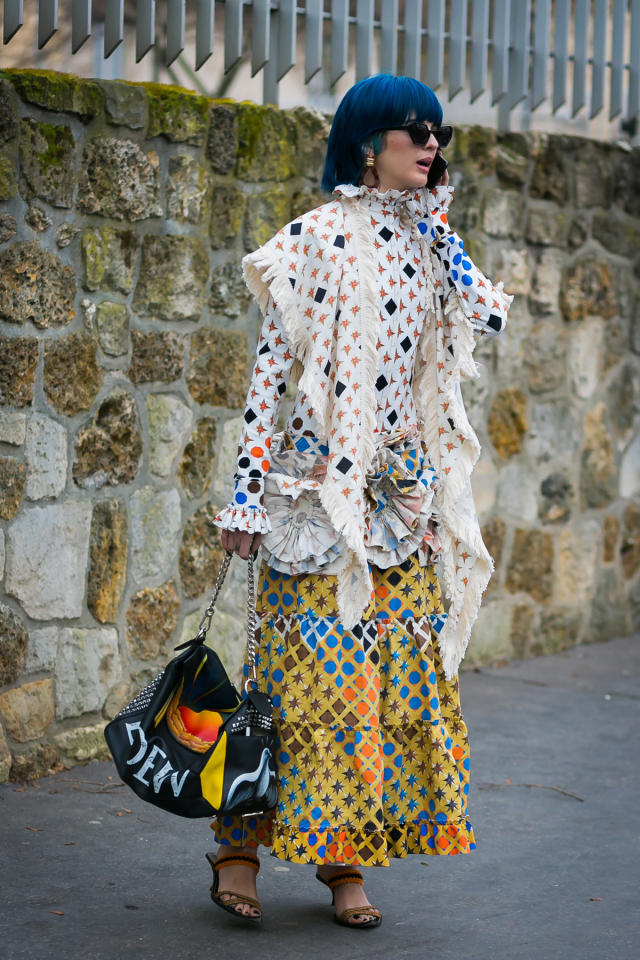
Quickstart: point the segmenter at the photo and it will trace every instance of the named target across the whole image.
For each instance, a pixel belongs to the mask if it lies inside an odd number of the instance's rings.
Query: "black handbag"
[[[183,651],[106,726],[105,737],[121,779],[142,799],[177,815],[192,818],[229,814],[242,815],[263,813],[274,808],[277,800],[275,761],[275,733],[271,698],[257,690],[256,663],[256,620],[253,558],[248,561],[247,677],[242,698],[231,682],[217,654],[205,644],[216,601],[232,557],[232,553],[226,553],[220,568],[213,594],[194,639],[174,648]]]

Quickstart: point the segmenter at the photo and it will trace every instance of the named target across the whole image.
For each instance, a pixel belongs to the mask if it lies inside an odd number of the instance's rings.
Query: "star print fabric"
[[[447,211],[454,190],[442,186],[428,194],[393,191],[382,193],[370,188],[343,185],[336,190],[363,203],[369,212],[373,231],[377,275],[379,323],[377,341],[378,367],[375,381],[376,433],[391,434],[399,429],[415,431],[418,420],[413,397],[412,382],[417,347],[428,313],[428,281],[425,275],[424,252],[418,240],[407,228],[407,221],[413,221],[422,235],[430,235],[437,268],[436,286],[442,306],[453,290],[478,333],[499,333],[504,323],[505,312],[501,300],[495,306],[489,292],[494,288],[466,256],[462,240],[448,228]],[[248,395],[239,447],[233,502],[214,519],[221,528],[266,533],[272,529],[264,493],[264,482],[271,463],[270,453],[279,402],[286,389],[294,360],[276,303],[270,296],[257,348],[257,356]],[[286,428],[289,435],[319,438],[322,433],[307,396],[300,391]]]
[[[278,740],[276,760],[279,783],[279,803],[274,813],[258,817],[219,817],[211,825],[221,845],[271,846],[275,857],[298,863],[337,863],[385,867],[391,858],[412,854],[453,855],[467,853],[475,848],[474,834],[466,813],[469,784],[469,741],[460,705],[458,679],[445,680],[438,651],[432,640],[442,625],[442,602],[435,570],[414,555],[388,569],[372,568],[374,594],[361,622],[349,632],[339,623],[336,575],[312,574],[293,577],[262,564],[258,598],[261,621],[261,646],[258,662],[259,687],[273,697]]]

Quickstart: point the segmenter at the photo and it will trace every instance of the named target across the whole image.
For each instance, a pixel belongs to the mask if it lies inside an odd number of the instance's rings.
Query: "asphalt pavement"
[[[0,787],[0,960],[290,960],[375,960],[379,958],[453,960],[635,960],[640,954],[640,857],[638,803],[640,708],[640,635],[581,647],[552,656],[461,674],[462,707],[471,733],[472,779],[470,814],[479,846],[471,855],[446,858],[416,856],[365,873],[370,900],[385,911],[382,927],[367,932],[346,930],[332,923],[329,892],[315,881],[312,867],[289,865],[265,855],[258,885],[265,916],[261,927],[245,927],[214,906],[209,899],[210,871],[203,852],[214,849],[206,821],[181,820],[145,804],[119,782],[111,763],[90,763],[22,787],[12,783]]]

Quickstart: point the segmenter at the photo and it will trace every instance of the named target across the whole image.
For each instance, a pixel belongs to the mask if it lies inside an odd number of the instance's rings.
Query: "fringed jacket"
[[[432,508],[438,526],[445,594],[450,608],[438,637],[445,675],[453,677],[464,654],[494,564],[482,540],[469,480],[481,449],[467,417],[459,388],[462,381],[479,375],[473,357],[476,333],[496,334],[503,329],[512,298],[484,277],[469,260],[461,240],[448,227],[446,211],[453,189],[380,194],[367,188],[341,185],[331,201],[285,225],[268,243],[243,259],[244,278],[267,318],[276,309],[286,353],[299,377],[299,395],[310,408],[328,456],[319,491],[321,503],[344,546],[338,585],[338,605],[345,627],[354,627],[369,602],[372,588],[365,545],[366,498],[364,491],[377,451],[376,394],[382,303],[388,292],[381,290],[378,229],[391,204],[395,207],[396,235],[420,259],[421,322],[411,381],[417,428],[437,477]],[[237,492],[234,502],[215,519],[220,527],[270,531],[268,514],[255,510],[256,522],[248,524],[237,519],[252,512],[241,508],[248,494]],[[264,345],[262,336],[258,349],[258,371]],[[256,470],[247,489],[257,489]]]

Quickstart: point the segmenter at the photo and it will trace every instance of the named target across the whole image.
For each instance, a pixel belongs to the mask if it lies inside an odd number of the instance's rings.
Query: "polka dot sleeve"
[[[419,222],[418,227],[421,233],[429,238],[438,262],[436,273],[436,289],[443,307],[454,290],[457,294],[460,305],[478,334],[495,335],[500,334],[506,325],[508,308],[514,298],[504,292],[501,283],[496,286],[478,270],[464,249],[464,241],[449,227],[447,212],[453,193],[453,188],[440,186],[429,192],[429,209],[430,217]]]
[[[280,399],[285,392],[294,358],[288,347],[285,332],[275,303],[270,298],[257,346],[257,357],[248,392],[239,442],[234,494],[231,503],[215,517],[214,523],[221,528],[256,533],[270,532],[271,525],[264,507],[264,479],[270,467],[270,449]]]

